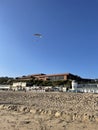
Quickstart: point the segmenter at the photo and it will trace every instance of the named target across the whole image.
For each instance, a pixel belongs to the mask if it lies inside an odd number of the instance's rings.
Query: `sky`
[[[49,74],[66,73],[71,73],[80,76],[84,78],[98,78],[98,0],[0,0],[0,77],[3,76],[14,77],[32,74],[41,73]],[[39,33],[42,34],[42,38],[34,36],[35,33]]]

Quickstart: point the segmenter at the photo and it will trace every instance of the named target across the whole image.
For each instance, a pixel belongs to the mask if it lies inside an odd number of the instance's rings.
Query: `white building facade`
[[[0,90],[10,90],[11,89],[11,85],[0,85]]]
[[[12,90],[17,90],[15,91],[20,90],[24,90],[26,87],[26,82],[15,82],[17,83],[13,83],[12,88]]]
[[[98,93],[98,84],[78,84],[77,82],[73,81],[72,82],[72,91],[86,93]]]

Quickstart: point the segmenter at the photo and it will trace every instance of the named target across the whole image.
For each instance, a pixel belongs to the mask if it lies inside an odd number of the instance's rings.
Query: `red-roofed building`
[[[52,81],[63,80],[74,80],[81,79],[79,76],[71,74],[72,73],[68,73],[54,74],[45,74],[42,73],[38,74],[34,74],[26,76],[18,77],[18,79],[25,80],[29,80],[33,78],[40,80],[44,80],[44,81],[48,80]]]

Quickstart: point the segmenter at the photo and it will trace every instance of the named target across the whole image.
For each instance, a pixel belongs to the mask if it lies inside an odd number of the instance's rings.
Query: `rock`
[[[21,112],[30,112],[30,111],[29,107],[24,106],[20,106],[19,108],[18,106],[18,111]]]
[[[40,114],[42,111],[42,109],[39,109],[36,111]]]
[[[84,114],[83,117],[82,121],[89,121],[89,117],[88,114]]]
[[[5,105],[0,105],[0,110],[3,110]]]
[[[76,121],[78,117],[77,113],[74,113],[73,116],[73,122],[75,119]]]
[[[57,111],[55,114],[55,117],[60,117],[61,116],[61,112]]]
[[[45,114],[45,110],[42,110],[40,114],[42,115]]]
[[[30,108],[30,113],[34,114],[38,111],[37,110],[32,108],[31,110]]]
[[[10,105],[9,107],[8,105],[8,110],[12,110],[17,111],[17,106],[15,105]]]
[[[83,117],[83,121],[95,121],[95,116],[91,114],[84,114]]]

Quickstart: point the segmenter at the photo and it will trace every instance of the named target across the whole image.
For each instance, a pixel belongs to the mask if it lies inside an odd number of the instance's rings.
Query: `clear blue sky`
[[[0,0],[0,76],[14,76],[14,77],[31,74],[36,73],[44,73],[48,74],[57,73],[64,73],[69,72],[80,76],[86,78],[98,78],[98,0]],[[35,33],[40,33],[44,36],[41,38],[37,38],[32,35]]]

